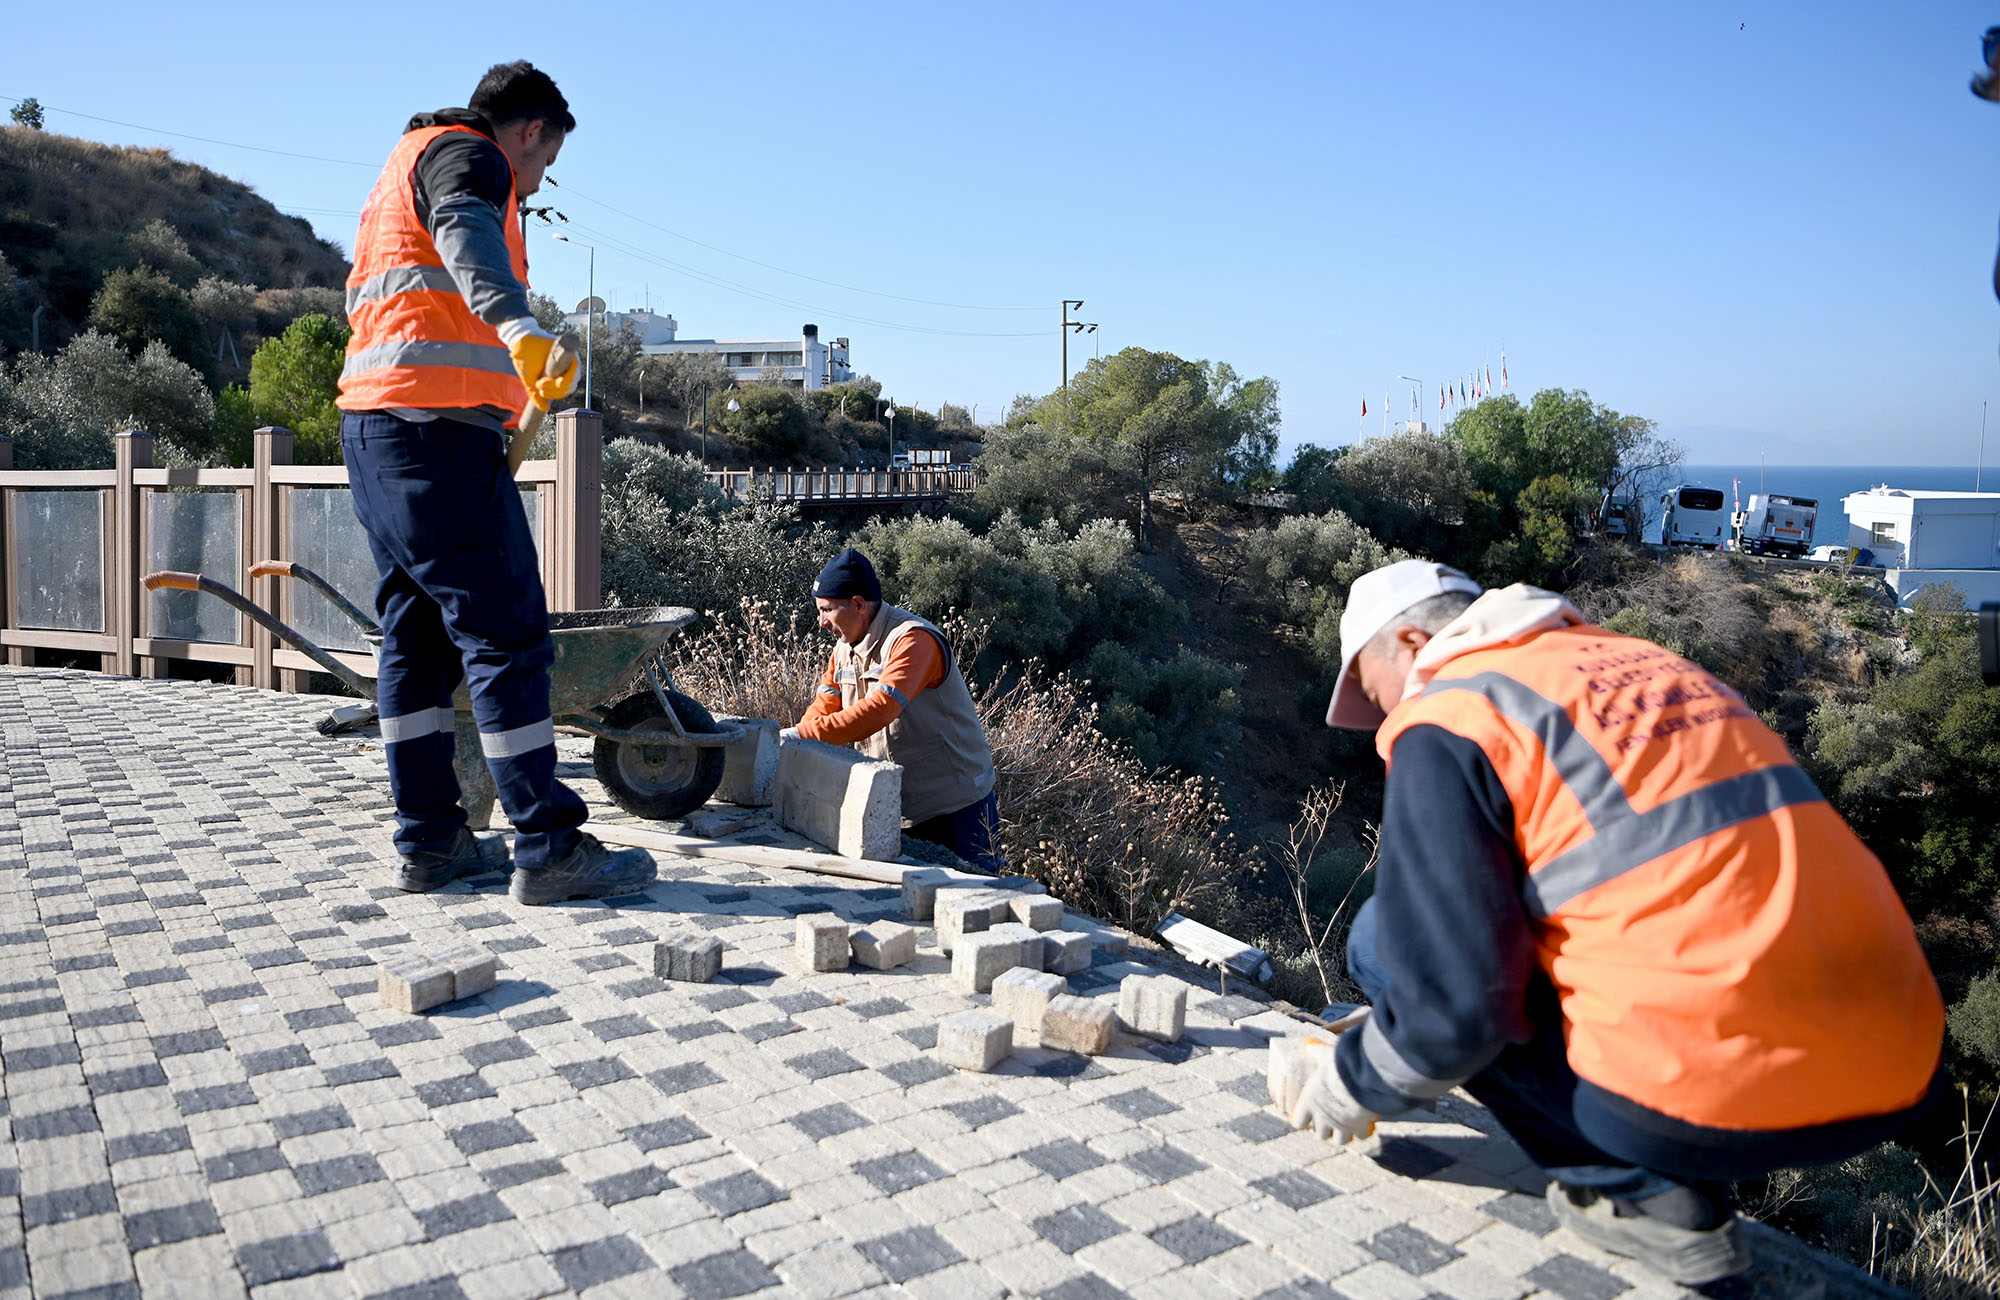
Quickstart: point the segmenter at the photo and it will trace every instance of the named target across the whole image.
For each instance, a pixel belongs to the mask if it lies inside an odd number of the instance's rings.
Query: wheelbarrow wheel
[[[673,727],[652,690],[645,690],[612,704],[603,719],[608,726],[622,730],[662,733],[662,744],[640,744],[597,738],[592,756],[595,774],[615,804],[634,816],[656,820],[678,819],[704,805],[720,784],[725,767],[722,749],[675,744]],[[683,693],[668,691],[668,698],[684,732],[713,733],[722,730],[705,707]]]

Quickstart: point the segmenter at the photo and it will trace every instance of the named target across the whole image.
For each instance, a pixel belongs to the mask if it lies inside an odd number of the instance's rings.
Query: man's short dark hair
[[[551,129],[567,135],[576,128],[566,100],[550,77],[523,60],[494,66],[482,77],[467,106],[484,117],[495,129],[522,121],[542,121]]]

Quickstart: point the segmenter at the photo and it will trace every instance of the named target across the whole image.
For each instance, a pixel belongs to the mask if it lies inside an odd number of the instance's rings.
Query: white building
[[[799,339],[678,339],[676,318],[644,309],[622,312],[599,311],[598,318],[611,337],[624,327],[630,327],[638,336],[642,355],[702,353],[718,355],[739,385],[760,381],[769,367],[779,369],[792,387],[815,391],[854,379],[849,362],[849,339],[843,338],[822,342],[816,324],[804,324]],[[580,310],[565,317],[574,328],[583,331],[590,314]]]
[[[1889,569],[1888,580],[1903,605],[1925,586],[1948,582],[1964,593],[1969,606],[2000,599],[2000,493],[1961,493],[1880,487],[1846,496],[1842,502],[1849,521],[1849,545],[1872,552],[1873,562]]]

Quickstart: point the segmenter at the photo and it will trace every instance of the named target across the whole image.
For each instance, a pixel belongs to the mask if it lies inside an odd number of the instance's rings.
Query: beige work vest
[[[889,726],[856,743],[862,753],[903,766],[903,811],[913,823],[958,811],[984,798],[994,789],[995,773],[991,753],[968,688],[948,643],[933,625],[908,611],[883,603],[860,642],[851,645],[836,639],[832,659],[843,710],[854,705],[880,686],[881,672],[898,642],[907,635],[934,635],[945,657],[943,682],[918,694]]]

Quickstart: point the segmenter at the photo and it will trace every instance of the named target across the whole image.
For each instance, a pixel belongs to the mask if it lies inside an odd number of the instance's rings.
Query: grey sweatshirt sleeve
[[[530,315],[526,286],[513,276],[500,213],[487,201],[474,195],[458,195],[436,202],[431,213],[431,233],[446,270],[476,316],[495,328],[507,321]]]

